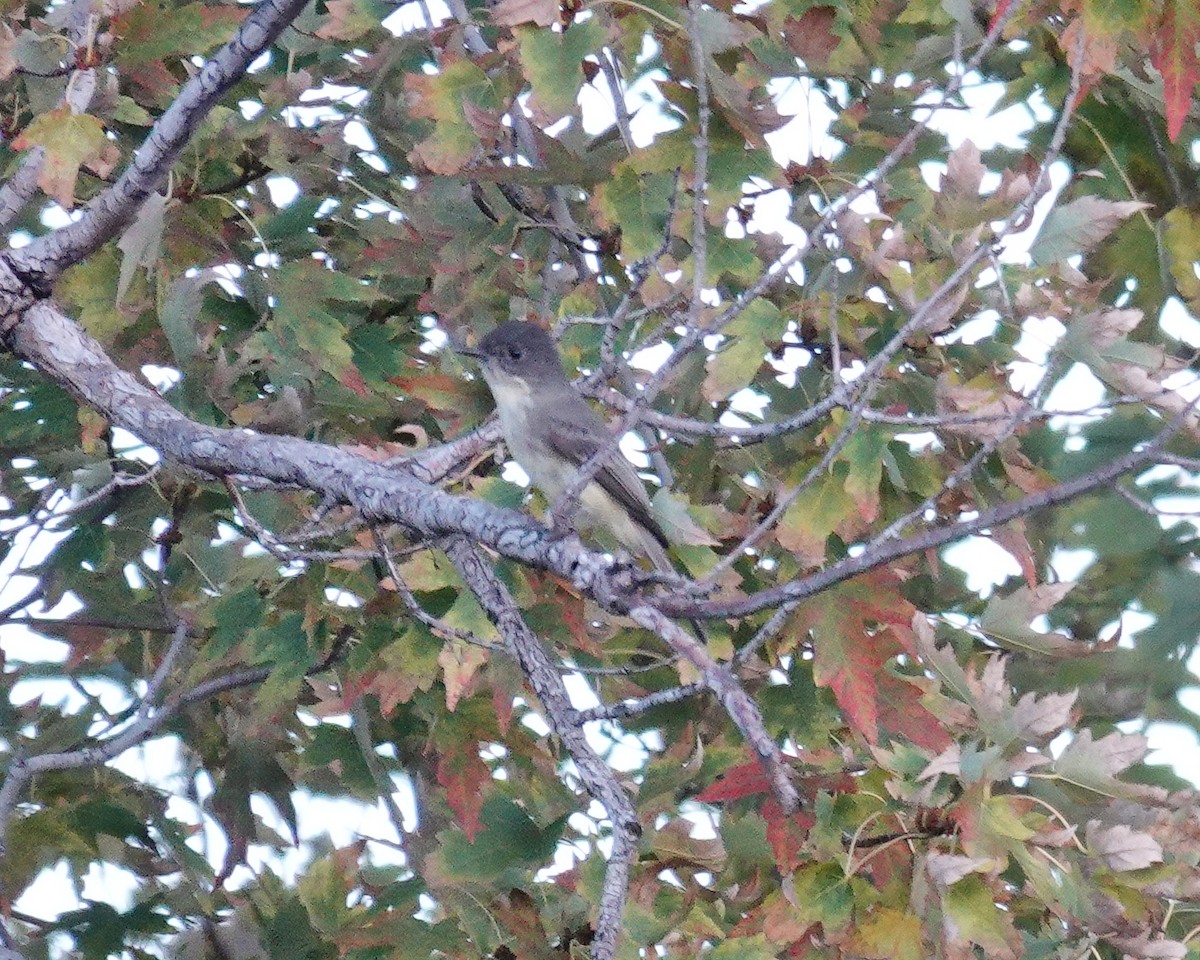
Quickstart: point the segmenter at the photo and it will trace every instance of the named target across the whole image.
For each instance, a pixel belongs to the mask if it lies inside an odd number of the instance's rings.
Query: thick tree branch
[[[132,220],[144,201],[156,189],[205,116],[234,83],[241,79],[247,68],[299,14],[309,0],[261,0],[230,39],[183,87],[177,97],[161,116],[116,183],[86,205],[79,220],[5,256],[13,271],[36,289],[43,292],[60,272],[102,246]]]
[[[45,301],[28,309],[7,336],[7,345],[116,425],[125,428],[174,463],[214,477],[235,474],[320,492],[324,497],[353,506],[372,521],[400,523],[423,540],[433,540],[450,533],[463,533],[511,558],[552,571],[591,591],[599,578],[614,581],[600,591],[615,594],[618,580],[631,580],[603,554],[583,548],[576,538],[557,536],[525,514],[444,492],[424,482],[402,465],[377,463],[339,448],[290,437],[258,434],[246,430],[215,428],[192,422],[165,402],[155,391],[112,363],[101,346]],[[0,269],[0,290],[15,285],[11,275]]]

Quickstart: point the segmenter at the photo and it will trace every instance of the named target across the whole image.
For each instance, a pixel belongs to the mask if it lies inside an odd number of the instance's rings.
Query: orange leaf
[[[1168,137],[1174,143],[1180,134],[1189,109],[1193,91],[1200,79],[1200,63],[1197,58],[1196,46],[1200,41],[1200,9],[1193,0],[1168,0],[1164,5],[1163,18],[1151,46],[1151,62],[1163,77]]]
[[[437,775],[438,782],[446,791],[447,802],[454,811],[468,840],[473,843],[480,827],[480,817],[485,795],[484,786],[491,782],[491,772],[479,755],[478,744],[472,740],[455,744],[463,749],[452,752],[443,752],[438,760]]]

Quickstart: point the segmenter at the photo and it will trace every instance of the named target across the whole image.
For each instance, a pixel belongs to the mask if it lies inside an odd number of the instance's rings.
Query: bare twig
[[[0,793],[0,857],[5,854],[8,828],[15,808],[29,782],[40,773],[101,766],[157,734],[164,724],[186,707],[225,692],[262,683],[270,676],[271,667],[266,666],[241,670],[203,682],[192,688],[167,698],[159,708],[144,712],[140,709],[131,722],[123,729],[97,742],[59,752],[42,754],[30,757],[17,756],[10,762]],[[330,651],[320,663],[306,671],[306,675],[314,675],[328,669],[341,655],[350,636],[349,630],[343,630],[337,637]],[[182,631],[176,631],[177,640]]]
[[[376,790],[396,834],[396,841],[399,849],[403,850],[406,835],[403,815],[394,797],[395,785],[381,763],[370,734],[370,719],[365,698],[360,696],[355,699],[350,708],[352,732],[364,762],[376,786]]]
[[[430,614],[421,605],[403,578],[395,562],[393,553],[386,540],[377,529],[372,529],[372,537],[395,591],[400,597],[411,614],[420,622],[428,626],[434,634],[445,639],[461,641],[490,650],[500,649],[497,645],[482,639],[472,632],[458,629]]]
[[[676,596],[663,597],[656,604],[668,616],[737,617],[808,598],[830,587],[897,559],[945,545],[984,530],[993,528],[1039,510],[1075,499],[1085,494],[1104,489],[1122,476],[1160,461],[1159,453],[1166,443],[1184,427],[1195,408],[1194,401],[1181,411],[1151,440],[1141,447],[1090,472],[1038,493],[977,512],[967,519],[934,527],[902,539],[880,543],[874,548],[836,562],[815,573],[741,599],[687,602]]]
[[[737,561],[777,524],[795,501],[832,467],[833,463],[853,437],[863,418],[863,410],[872,398],[879,381],[869,383],[860,400],[853,405],[849,416],[821,458],[796,485],[780,494],[771,510],[752,530],[745,535],[737,546],[720,559],[697,585],[697,590],[703,592],[712,588]]]
[[[612,720],[621,719],[637,715],[658,707],[683,701],[704,692],[710,688],[704,683],[692,683],[669,688],[638,698],[629,699],[613,705],[603,705],[576,712],[576,720],[581,723],[603,720]]]
[[[610,91],[616,123],[623,143],[628,153],[632,153],[635,147],[630,124],[631,119],[625,99],[625,95],[614,52],[608,47],[600,52],[598,59]]]

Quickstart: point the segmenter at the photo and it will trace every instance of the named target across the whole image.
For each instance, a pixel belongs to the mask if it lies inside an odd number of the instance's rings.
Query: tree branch
[[[0,793],[0,858],[5,855],[8,828],[14,810],[30,781],[39,773],[101,766],[157,734],[166,722],[186,707],[224,692],[261,683],[269,677],[272,667],[262,666],[238,671],[200,683],[193,688],[170,697],[157,709],[147,709],[147,704],[165,677],[159,669],[141,703],[133,721],[121,731],[99,742],[59,752],[26,757],[18,756],[10,762]],[[350,636],[349,629],[342,629],[325,659],[305,672],[310,676],[327,670],[341,655]],[[174,658],[187,631],[177,628],[167,659]]]
[[[604,806],[613,828],[613,846],[605,873],[592,950],[593,960],[610,960],[615,954],[629,881],[630,867],[642,829],[630,798],[611,769],[589,744],[562,680],[534,633],[530,630],[503,583],[476,548],[460,535],[446,539],[446,553],[502,636],[509,652],[517,661],[542,705],[547,723],[569,753],[589,794]]]
[[[183,87],[178,95],[156,123],[116,183],[86,205],[80,219],[17,250],[4,254],[10,268],[38,293],[43,292],[65,268],[98,249],[132,220],[144,201],[156,189],[205,116],[232,85],[242,78],[246,69],[299,14],[309,0],[261,0],[230,39]]]
[[[670,616],[694,616],[704,618],[740,617],[762,610],[805,599],[846,580],[902,557],[945,545],[980,531],[996,527],[1041,509],[1069,501],[1088,493],[1105,488],[1124,475],[1157,462],[1162,447],[1184,427],[1196,404],[1195,400],[1179,413],[1150,441],[1141,448],[1106,464],[1089,473],[1044,491],[979,512],[968,519],[930,529],[903,539],[880,542],[877,547],[839,561],[815,573],[741,599],[688,602],[676,596],[664,596],[657,601],[658,609]]]

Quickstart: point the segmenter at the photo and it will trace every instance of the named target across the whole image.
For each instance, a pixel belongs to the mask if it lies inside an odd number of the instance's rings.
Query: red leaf
[[[356,366],[351,365],[339,374],[338,379],[341,384],[360,396],[364,398],[368,396],[370,392],[361,373]]]
[[[702,802],[711,803],[732,801],[755,795],[767,793],[770,788],[770,783],[760,763],[755,760],[729,769],[716,781],[698,795],[696,799]]]
[[[1163,77],[1168,137],[1173,142],[1177,140],[1189,110],[1193,90],[1200,81],[1200,63],[1197,58],[1196,46],[1200,41],[1200,9],[1193,0],[1167,0],[1164,6],[1163,18],[1151,46],[1151,62]]]
[[[878,676],[878,687],[877,694],[880,726],[890,735],[903,737],[917,746],[939,752],[949,746],[951,738],[941,723],[920,701],[921,693],[916,685],[886,670],[881,670]]]
[[[478,745],[474,740],[455,745],[461,746],[461,750],[453,752],[443,752],[438,760],[437,777],[439,784],[446,789],[446,800],[455,813],[461,826],[469,841],[473,843],[480,826],[480,816],[485,794],[484,787],[491,782],[491,772],[479,754]]]
[[[770,844],[780,871],[786,874],[794,872],[803,860],[803,849],[807,834],[815,822],[811,815],[801,812],[791,816],[785,816],[776,801],[772,799],[763,804],[762,813],[767,823],[767,839]]]
[[[812,630],[814,638],[814,679],[818,685],[830,688],[849,723],[872,744],[878,742],[879,720],[878,680],[888,659],[911,648],[909,625],[915,609],[900,595],[896,578],[884,569],[856,579],[825,594],[820,601],[806,604],[798,611],[796,619],[799,626]]]

